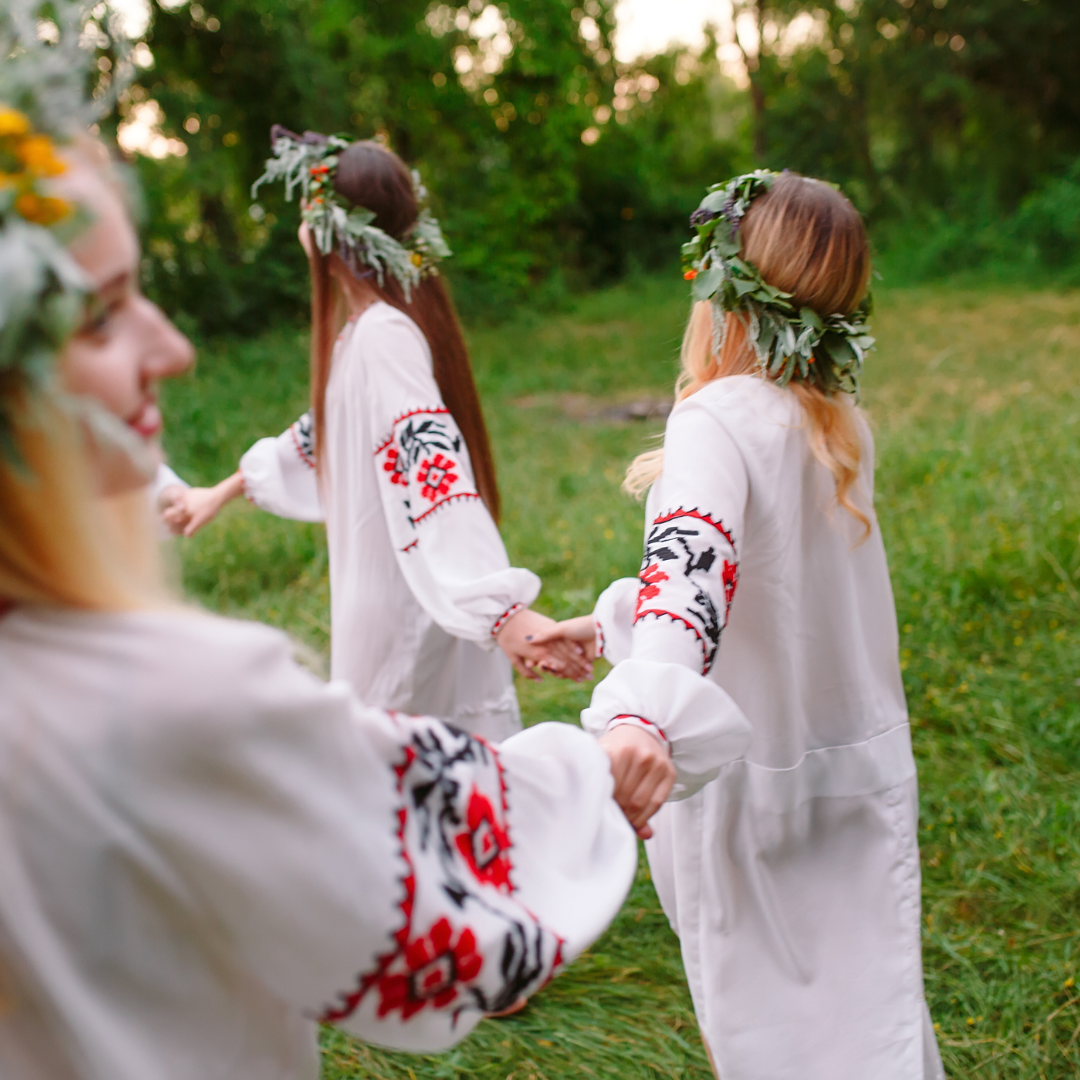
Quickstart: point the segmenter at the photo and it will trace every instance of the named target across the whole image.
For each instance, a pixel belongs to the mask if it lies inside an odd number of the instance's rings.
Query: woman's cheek
[[[122,350],[118,350],[113,336],[95,335],[91,337],[81,335],[67,347],[63,368],[65,387],[70,393],[92,397],[116,415],[124,419],[132,409],[131,381],[124,367]]]

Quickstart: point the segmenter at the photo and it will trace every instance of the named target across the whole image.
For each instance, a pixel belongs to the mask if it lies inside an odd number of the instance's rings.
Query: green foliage
[[[1080,294],[985,288],[880,289],[874,328],[880,344],[864,370],[864,400],[877,436],[877,506],[890,559],[920,779],[926,985],[949,1075],[992,1080],[1071,1080],[1080,1070],[1080,997],[1080,842],[1080,389],[1073,360],[1080,345]],[[670,395],[687,304],[682,281],[674,274],[588,295],[557,318],[521,310],[503,325],[470,333],[500,472],[510,557],[543,576],[542,609],[560,617],[583,612],[612,577],[635,573],[641,550],[642,508],[618,492],[623,467],[659,427],[626,419],[625,403]],[[708,1080],[676,947],[643,870],[628,904],[608,935],[517,1018],[488,1022],[450,1054],[414,1058],[367,1048],[328,1030],[324,1035],[324,1066],[329,1080],[463,1080],[467,1077],[640,1080]],[[200,371],[167,391],[167,445],[180,472],[206,482],[226,474],[251,440],[290,423],[307,399],[304,336],[280,330],[251,342],[218,341],[203,354]],[[179,551],[188,591],[217,609],[277,623],[323,651],[328,617],[325,544],[320,531],[239,506]],[[549,681],[518,685],[526,720],[572,720],[587,702],[591,687]]]
[[[470,314],[498,317],[512,301],[547,306],[588,285],[672,264],[702,186],[753,167],[790,168],[838,182],[868,216],[885,263],[905,281],[992,265],[997,275],[1080,274],[1077,167],[1080,145],[1080,6],[1069,0],[742,0],[735,6],[758,22],[764,41],[760,55],[746,55],[752,86],[743,92],[721,73],[714,34],[699,55],[680,48],[634,64],[620,65],[611,56],[614,0],[503,0],[497,4],[400,0],[210,0],[158,8],[147,40],[155,58],[128,103],[152,98],[164,109],[166,134],[185,143],[186,157],[138,162],[148,199],[146,284],[156,300],[208,331],[252,332],[274,314],[299,314],[307,300],[306,266],[295,240],[296,210],[270,194],[251,210],[248,189],[269,153],[270,124],[383,139],[422,170],[455,257],[446,267],[460,305]]]
[[[811,172],[842,183],[874,217],[907,213],[927,205],[953,211],[985,195],[999,211],[1013,209],[1043,176],[1063,170],[1080,152],[1080,73],[1070,58],[1080,46],[1080,8],[1070,0],[950,0],[862,0],[809,5],[798,0],[757,0],[746,5],[763,25],[788,26],[793,18],[814,9],[820,13],[820,39],[790,51],[777,42],[765,48],[756,77],[761,89],[761,110],[757,120],[766,164]]]
[[[524,297],[540,302],[574,284],[672,261],[687,213],[705,175],[727,174],[746,162],[740,143],[742,103],[712,61],[681,82],[675,76],[683,58],[672,52],[626,74],[616,70],[610,51],[613,0],[589,0],[590,35],[579,30],[585,13],[570,0],[508,0],[496,8],[502,28],[490,35],[477,15],[485,5],[438,5],[425,0],[368,0],[360,6],[324,0],[215,0],[211,5],[157,9],[148,39],[155,61],[136,89],[131,104],[150,97],[164,109],[166,134],[185,142],[186,157],[139,161],[149,209],[146,234],[148,291],[171,312],[184,312],[206,331],[248,332],[265,323],[267,312],[300,312],[306,297],[306,266],[295,242],[296,210],[269,192],[249,215],[248,189],[268,155],[271,124],[384,139],[410,163],[419,163],[455,257],[446,268],[465,310],[495,312],[507,301]]]

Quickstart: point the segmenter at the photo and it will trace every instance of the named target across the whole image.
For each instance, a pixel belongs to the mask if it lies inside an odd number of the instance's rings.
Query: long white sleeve
[[[614,666],[630,657],[632,649],[634,618],[640,584],[638,578],[622,578],[615,581],[604,590],[598,598],[594,607],[593,617],[596,629],[597,652]]]
[[[492,648],[495,634],[509,616],[532,603],[539,592],[540,580],[528,570],[511,567],[499,531],[478,493],[465,441],[438,392],[427,343],[412,321],[402,316],[386,319],[362,341],[367,390],[366,400],[356,404],[369,409],[370,429],[380,434],[373,448],[386,523],[401,571],[414,595],[433,620],[451,634]]]
[[[162,494],[167,488],[175,486],[183,488],[190,488],[189,484],[185,481],[165,462],[160,462],[157,468],[154,480],[151,485],[152,502],[155,509]]]
[[[673,798],[688,795],[716,776],[722,766],[745,753],[751,731],[745,716],[726,692],[707,676],[713,665],[738,581],[737,537],[741,534],[748,492],[746,470],[739,451],[717,420],[690,399],[674,409],[667,426],[663,472],[649,498],[645,546],[634,608],[629,610],[629,588],[618,581],[602,595],[595,614],[605,640],[604,648],[616,666],[594,692],[591,706],[581,716],[586,729],[598,735],[612,725],[628,721],[649,724],[664,734],[679,776]],[[627,621],[631,620],[630,651],[626,659]]]
[[[280,436],[260,439],[241,458],[240,467],[246,498],[262,509],[280,517],[309,522],[320,522],[324,520],[314,453],[313,419],[310,413],[305,413]]]
[[[124,1040],[153,1034],[163,1011],[190,1048],[162,1051],[177,1075],[200,1075],[198,1025],[225,1026],[216,996],[280,1024],[281,1010],[339,1024],[370,1042],[416,1051],[442,1050],[463,1038],[482,1017],[538,990],[601,933],[619,909],[635,874],[638,847],[613,799],[609,760],[592,739],[568,724],[541,724],[495,747],[437,720],[396,715],[362,706],[343,683],[323,684],[295,665],[286,637],[267,628],[191,614],[68,617],[47,612],[5,619],[0,675],[16,696],[0,704],[0,720],[30,691],[35,693],[33,749],[20,755],[19,813],[0,822],[0,858],[10,885],[0,900],[0,933],[15,934],[57,1002],[87,1000],[85,1015],[69,1024],[72,1045],[83,1045],[75,1029],[86,1020],[86,1045],[103,1046],[92,1075],[134,1075],[108,1062],[137,1060]],[[53,917],[48,939],[15,901],[23,892],[44,898]],[[10,865],[12,851],[33,853],[26,865]]]

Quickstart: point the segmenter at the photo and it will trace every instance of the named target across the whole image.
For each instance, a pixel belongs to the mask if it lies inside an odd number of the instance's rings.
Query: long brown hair
[[[740,226],[743,255],[757,267],[766,282],[791,294],[796,307],[808,307],[822,315],[853,312],[866,292],[870,272],[868,239],[860,215],[846,198],[828,184],[788,172],[781,175],[766,194],[753,201]],[[787,384],[802,406],[812,452],[833,474],[837,501],[870,532],[870,518],[852,497],[852,489],[858,479],[861,451],[855,404],[847,395],[828,396],[816,387],[800,382]],[[712,305],[707,301],[693,304],[681,351],[682,369],[676,388],[676,400],[683,400],[717,378],[760,371],[758,362],[741,317],[727,312],[724,342],[718,354],[713,349]],[[662,471],[662,449],[641,454],[629,467],[623,488],[641,496]]]
[[[407,301],[399,282],[387,274],[381,287],[374,278],[369,282],[381,299],[409,316],[421,330],[431,349],[434,376],[443,401],[463,435],[469,453],[477,490],[495,521],[499,520],[500,500],[489,439],[466,346],[456,312],[442,276],[425,277]],[[419,210],[409,170],[396,154],[374,141],[356,142],[340,154],[334,189],[352,205],[364,207],[376,214],[372,224],[399,240],[415,225]],[[329,268],[329,256],[319,256],[312,264],[311,393],[315,427],[316,448],[322,447],[325,428],[325,394],[330,372],[331,355],[340,320]]]

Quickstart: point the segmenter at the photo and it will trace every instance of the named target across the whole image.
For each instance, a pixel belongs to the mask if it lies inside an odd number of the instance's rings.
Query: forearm
[[[244,480],[242,472],[238,470],[220,482],[211,489],[219,503],[219,507],[223,507],[227,503],[244,494]]]

